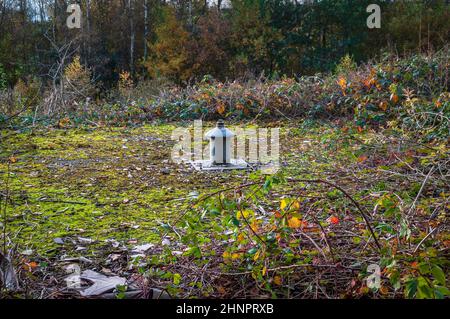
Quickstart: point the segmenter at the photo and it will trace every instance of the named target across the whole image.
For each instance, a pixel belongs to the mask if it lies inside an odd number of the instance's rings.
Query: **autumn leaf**
[[[262,276],[265,276],[267,272],[267,268],[265,265],[262,270]]]
[[[393,93],[390,97],[390,99],[393,103],[397,103],[399,100],[399,99],[398,95],[394,94]]]
[[[357,130],[360,134],[361,133],[365,130],[360,126],[357,126]]]
[[[283,212],[284,211],[288,204],[287,203],[286,199],[283,199],[280,204],[280,208]]]
[[[258,250],[255,254],[253,258],[254,261],[257,261],[259,258],[261,254],[260,250]]]
[[[358,162],[361,163],[365,162],[368,158],[367,156],[363,155],[362,155],[358,157]]]
[[[223,295],[226,294],[226,290],[223,286],[219,286],[217,289],[218,292]]]
[[[222,115],[225,113],[226,107],[224,103],[221,102],[217,104],[216,109],[219,114]]]
[[[283,216],[279,211],[275,211],[274,213],[275,217],[279,219],[283,217]]]
[[[232,258],[231,257],[231,255],[228,251],[224,251],[222,256],[224,260]]]
[[[276,235],[276,240],[279,242],[281,239],[281,235],[282,234],[278,233]]]
[[[347,86],[347,81],[344,77],[340,77],[337,82],[337,84],[342,88],[340,89],[345,90]]]
[[[302,224],[301,220],[296,217],[293,217],[288,220],[288,226],[291,228],[300,228]]]
[[[252,215],[253,213],[253,211],[249,210],[246,210],[242,211],[238,211],[236,217],[239,220],[243,218],[246,219]]]
[[[245,239],[245,237],[243,233],[240,233],[237,238],[237,241],[240,242],[244,241]]]
[[[382,286],[379,288],[379,292],[383,295],[387,295],[389,292],[387,287],[386,286]]]
[[[237,253],[233,253],[231,256],[232,261],[233,260],[236,260],[241,258],[241,254]]]
[[[339,222],[340,222],[338,217],[334,216],[331,216],[330,219],[330,223],[334,224],[335,225],[339,224]]]
[[[256,233],[259,231],[259,226],[257,221],[255,219],[250,225],[251,230]]]
[[[58,124],[59,128],[63,128],[67,126],[70,122],[70,119],[68,118],[64,118],[62,119],[58,122]]]
[[[299,201],[295,200],[292,204],[292,208],[294,208],[296,210],[300,210],[300,205]]]
[[[38,267],[38,264],[35,262],[28,262],[23,265],[23,269],[30,272],[34,270],[34,269]]]
[[[275,276],[273,279],[273,283],[279,286],[283,285],[282,284],[282,278],[279,276]]]
[[[13,156],[12,155],[9,159],[10,162],[12,163],[16,163],[17,162],[17,158]]]
[[[379,106],[381,110],[386,111],[388,107],[388,103],[385,101],[381,101],[383,102],[380,102]]]

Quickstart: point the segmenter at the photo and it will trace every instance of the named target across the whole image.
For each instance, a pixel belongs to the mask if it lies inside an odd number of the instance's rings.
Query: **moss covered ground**
[[[39,128],[19,131],[5,130],[1,131],[0,169],[2,198],[10,198],[1,221],[9,246],[24,258],[18,262],[27,265],[37,260],[32,271],[40,278],[54,271],[46,263],[68,257],[84,257],[103,267],[107,258],[109,263],[116,248],[128,249],[131,255],[134,246],[147,244],[162,245],[164,224],[175,224],[188,204],[191,193],[206,194],[245,183],[249,178],[251,172],[241,171],[218,173],[197,172],[188,166],[174,163],[170,157],[175,142],[171,139],[172,130],[185,123],[147,125],[132,128]],[[280,141],[281,169],[288,178],[320,178],[336,182],[349,192],[353,198],[369,211],[383,246],[389,246],[406,231],[404,244],[413,248],[422,245],[427,255],[439,256],[447,249],[450,239],[445,224],[449,205],[448,166],[448,148],[445,141],[422,144],[399,130],[389,129],[378,131],[368,129],[363,131],[337,123],[299,123],[262,123],[266,127],[281,127]],[[310,192],[305,198],[325,196],[328,200],[310,207],[319,214],[333,214],[344,219],[349,207],[339,194]],[[396,218],[389,215],[391,201],[395,203]],[[126,259],[115,271],[119,274],[130,260]],[[430,230],[437,227],[443,230],[428,238]],[[385,232],[384,224],[399,233]],[[414,210],[414,219],[410,218],[411,206]]]

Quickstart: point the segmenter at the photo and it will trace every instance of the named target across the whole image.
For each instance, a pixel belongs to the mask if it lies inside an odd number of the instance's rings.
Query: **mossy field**
[[[47,290],[64,292],[64,261],[79,261],[83,268],[101,270],[109,274],[131,275],[126,265],[133,262],[135,247],[150,244],[154,249],[146,254],[153,258],[163,254],[161,247],[175,245],[172,250],[188,251],[189,245],[185,241],[175,244],[178,234],[176,227],[189,207],[192,194],[204,195],[217,193],[253,181],[255,173],[250,171],[210,172],[195,171],[188,165],[174,163],[170,157],[175,142],[170,137],[176,127],[189,127],[190,123],[174,123],[148,125],[132,128],[114,128],[84,127],[59,129],[47,128],[20,131],[4,130],[1,137],[0,167],[3,189],[9,198],[2,222],[28,279],[36,285],[49,280],[46,274],[59,278]],[[367,211],[382,247],[404,244],[408,247],[421,246],[427,251],[421,258],[438,258],[440,267],[448,267],[441,262],[450,242],[446,224],[449,188],[447,179],[439,177],[428,183],[427,170],[422,174],[411,174],[411,169],[435,165],[449,157],[445,144],[425,145],[418,143],[400,131],[387,129],[381,132],[368,129],[363,131],[337,123],[299,122],[291,124],[277,122],[259,124],[265,127],[280,127],[280,173],[287,178],[320,178],[338,184]],[[345,253],[346,245],[342,246],[342,238],[351,242],[355,249],[363,250],[373,243],[363,220],[346,200],[334,189],[309,189],[304,184],[300,192],[302,217],[305,221],[313,210],[313,220],[321,219],[320,225],[331,237],[318,239],[319,245],[326,245],[325,254]],[[286,186],[282,186],[260,204],[269,209],[277,207],[280,200],[291,198],[293,190]],[[402,262],[414,263],[416,256],[408,255],[401,258]],[[333,228],[337,222],[327,223],[329,216],[339,221],[339,231]],[[429,231],[437,227],[442,230],[429,236]],[[331,249],[330,242],[335,240],[337,246]],[[415,208],[413,218],[410,209],[412,204]],[[302,253],[307,255],[313,251],[305,249]],[[159,288],[164,289],[167,283],[160,283]],[[406,233],[398,237],[397,231]],[[206,295],[215,295],[212,290]],[[182,293],[180,289],[172,293]]]

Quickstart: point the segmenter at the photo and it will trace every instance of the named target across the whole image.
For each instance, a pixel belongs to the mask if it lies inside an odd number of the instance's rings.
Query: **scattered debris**
[[[118,286],[124,286],[127,282],[125,278],[120,277],[116,276],[109,277],[91,270],[86,270],[81,274],[80,278],[84,280],[88,280],[94,284],[88,288],[79,292],[83,297],[98,296],[106,292],[110,291],[114,289]]]
[[[15,291],[19,289],[19,285],[16,273],[16,270],[15,270],[10,256],[7,256],[3,255],[0,251],[0,284],[6,288],[6,289],[11,291]]]
[[[145,253],[156,245],[152,244],[143,244],[145,245],[140,245],[133,248],[132,252],[135,253]]]
[[[64,240],[61,238],[55,238],[54,241],[57,245],[58,244],[63,245],[64,244]]]

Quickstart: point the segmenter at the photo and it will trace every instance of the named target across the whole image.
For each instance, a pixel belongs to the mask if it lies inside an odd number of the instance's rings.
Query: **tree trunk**
[[[133,76],[134,72],[134,61],[135,41],[135,30],[134,26],[133,7],[133,0],[128,0],[129,19],[130,27],[130,72]]]
[[[148,0],[144,0],[144,42],[144,61],[148,60],[147,59],[148,53],[147,43],[148,33]]]

